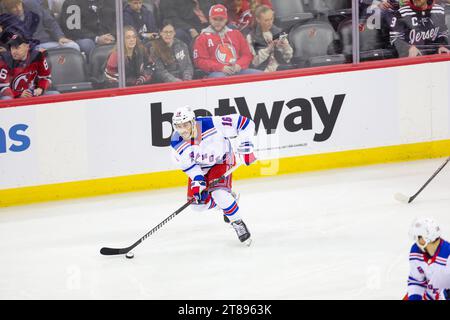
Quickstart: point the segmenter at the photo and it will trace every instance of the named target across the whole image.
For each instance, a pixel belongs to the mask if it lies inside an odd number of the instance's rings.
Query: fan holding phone
[[[270,7],[262,5],[256,8],[255,15],[256,21],[255,26],[247,37],[250,48],[254,56],[252,63],[253,67],[266,72],[271,72],[281,70],[285,70],[290,68],[289,64],[293,55],[293,49],[289,43],[288,34],[274,25],[274,12]]]

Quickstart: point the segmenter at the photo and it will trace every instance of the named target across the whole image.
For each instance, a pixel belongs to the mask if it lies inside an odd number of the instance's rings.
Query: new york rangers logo
[[[230,64],[234,64],[237,61],[236,56],[236,51],[234,47],[231,45],[226,43],[224,44],[219,44],[216,50],[216,57],[217,61],[221,63],[226,65]]]
[[[18,92],[22,92],[25,90],[29,89],[33,86],[33,82],[38,72],[34,71],[33,72],[23,73],[20,74],[15,77],[12,82],[12,86],[13,90]]]

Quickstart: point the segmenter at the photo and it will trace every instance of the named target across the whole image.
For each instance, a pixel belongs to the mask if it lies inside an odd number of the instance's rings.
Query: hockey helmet
[[[185,123],[191,123],[192,126],[190,130],[192,136],[195,136],[195,119],[196,117],[194,112],[188,107],[181,107],[177,109],[173,115],[172,120],[173,128],[181,134],[181,133],[177,127]]]
[[[440,238],[441,234],[441,231],[439,226],[433,219],[429,218],[418,218],[412,224],[409,232],[411,237],[416,243],[423,252],[426,246],[431,243]],[[419,244],[419,236],[425,241],[424,245]]]
[[[195,113],[188,107],[181,107],[177,109],[173,115],[172,119],[173,125],[177,125],[182,124],[187,122],[191,122],[195,120]]]

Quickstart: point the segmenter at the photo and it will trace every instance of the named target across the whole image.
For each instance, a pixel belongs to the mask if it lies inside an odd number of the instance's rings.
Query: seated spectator
[[[149,60],[145,52],[144,47],[140,41],[136,30],[130,26],[124,26],[124,47],[125,69],[125,82],[127,86],[136,86],[150,83],[152,79],[152,74],[154,69],[152,64],[148,62]],[[119,81],[118,60],[119,59],[118,55],[117,48],[114,48],[107,60],[105,71],[106,82],[111,86],[117,86]]]
[[[272,9],[272,4],[270,0],[227,0],[226,5],[228,9],[229,15],[229,25],[231,28],[235,28],[241,31],[245,35],[249,33],[255,22],[254,19],[255,11],[258,6],[264,5]]]
[[[392,18],[391,29],[390,33],[391,43],[396,49],[400,57],[413,57],[433,53],[450,53],[450,50],[445,47],[448,43],[448,30],[445,21],[445,11],[440,5],[434,4],[432,0],[411,0],[410,3],[400,8],[397,15]]]
[[[252,63],[253,66],[258,69],[267,72],[272,72],[281,69],[287,69],[286,65],[290,62],[293,56],[293,49],[289,43],[286,32],[284,34],[282,30],[274,25],[274,12],[271,8],[261,4],[255,11],[256,24],[254,28],[247,37],[250,48],[254,57]],[[277,39],[273,39],[275,35]]]
[[[19,34],[23,36],[30,44],[33,47],[40,42],[32,39],[32,32],[27,31],[24,24],[17,16],[5,13],[0,15],[0,46],[2,47],[2,51],[6,51],[7,47],[6,42],[15,34]]]
[[[79,51],[80,49],[76,43],[65,36],[55,18],[35,0],[3,0],[1,4],[5,7],[5,12],[18,17],[22,22],[26,31],[32,34],[32,38],[39,41],[41,43],[37,47],[47,49],[57,47],[69,47]]]
[[[175,28],[177,33],[177,38],[181,40],[190,46],[192,42],[200,33],[202,29],[208,27],[208,15],[210,7],[216,4],[223,3],[223,1],[217,0],[165,0],[161,2],[160,7],[164,17],[164,19],[171,22]]]
[[[47,91],[51,85],[51,70],[46,59],[47,54],[44,49],[38,50],[30,47],[29,43],[20,35],[15,34],[7,43],[9,50],[0,54],[0,86],[0,100],[17,98],[21,98],[45,95],[54,94],[59,93],[55,91]]]
[[[184,42],[175,38],[175,29],[171,23],[164,23],[160,33],[160,38],[152,42],[150,50],[150,55],[152,60],[155,61],[155,76],[158,82],[176,82],[190,80],[193,78],[193,68],[188,47]]]
[[[75,40],[80,47],[81,51],[86,53],[87,58],[96,45],[112,44],[115,43],[116,23],[115,7],[109,0],[65,0],[61,12],[61,22],[62,28],[66,35]]]
[[[226,26],[228,17],[226,7],[222,5],[216,5],[210,8],[209,16],[210,26],[202,31],[201,35],[196,39],[194,47],[194,61],[196,66],[203,71],[209,74],[209,77],[220,77],[236,75],[259,73],[263,71],[248,68],[253,59],[253,56],[246,40],[239,30],[232,30]]]
[[[241,31],[241,32],[245,32],[251,25],[252,18],[252,14],[250,8],[250,3],[246,0],[227,0],[226,6],[228,10],[229,16],[229,27],[237,29]]]
[[[127,0],[127,3],[124,8],[123,18],[124,26],[128,25],[133,26],[135,30],[137,30],[140,37],[141,41],[145,42],[153,39],[158,36],[158,31],[153,13],[144,6],[142,0]]]

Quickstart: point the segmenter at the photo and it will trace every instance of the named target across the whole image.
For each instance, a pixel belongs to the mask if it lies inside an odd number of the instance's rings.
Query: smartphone
[[[288,35],[287,33],[283,33],[279,36],[279,40],[283,40],[287,39]]]
[[[288,35],[286,32],[283,32],[279,33],[273,36],[273,40],[282,40],[287,39]]]

